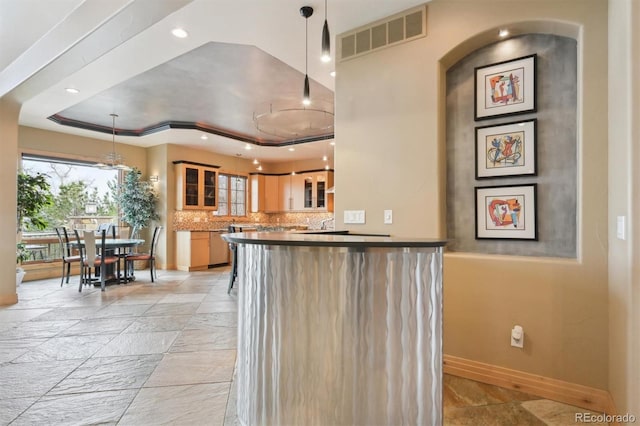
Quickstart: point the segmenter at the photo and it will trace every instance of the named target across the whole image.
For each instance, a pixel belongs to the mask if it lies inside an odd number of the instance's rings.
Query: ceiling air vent
[[[338,55],[339,61],[350,59],[373,51],[418,38],[426,36],[426,5],[422,5],[384,19],[342,34],[338,36]]]

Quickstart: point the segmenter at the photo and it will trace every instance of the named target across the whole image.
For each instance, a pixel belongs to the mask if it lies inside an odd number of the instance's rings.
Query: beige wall
[[[109,153],[114,149],[111,141],[67,134],[28,127],[19,126],[19,152],[35,153],[44,155],[59,156],[74,159],[92,161],[101,161],[101,155]],[[142,172],[143,176],[147,176],[146,148],[116,142],[116,152],[123,156],[126,164],[137,168]],[[115,136],[118,142],[119,137]]]
[[[158,269],[174,269],[173,252],[167,250],[172,249],[173,236],[168,224],[172,223],[173,211],[175,204],[175,194],[168,192],[169,188],[169,184],[166,178],[167,149],[167,145],[160,145],[151,147],[146,150],[149,176],[158,176],[158,182],[152,184],[158,195],[158,202],[157,209],[159,216],[158,224],[164,227],[163,231],[159,236],[156,254],[156,259]]]
[[[640,277],[640,229],[637,213],[640,209],[640,172],[637,165],[640,160],[640,150],[634,137],[640,130],[640,86],[634,77],[639,75],[640,45],[631,41],[640,39],[640,5],[634,0],[612,0],[609,5],[609,73],[617,77],[609,80],[609,218],[609,345],[611,349],[609,364],[610,376],[609,387],[620,412],[640,413]],[[616,237],[616,220],[618,216],[626,217],[628,230],[625,241]]]
[[[444,193],[445,177],[443,156],[444,130],[444,83],[446,68],[474,49],[496,39],[497,30],[504,25],[526,31],[541,31],[573,36],[578,39],[578,187],[578,260],[564,260],[450,253],[445,256],[444,287],[444,351],[448,354],[603,389],[608,389],[608,321],[607,294],[607,210],[605,201],[607,192],[607,118],[606,98],[607,52],[607,0],[527,1],[451,0],[435,0],[427,5],[427,37],[337,64],[336,91],[336,188],[336,216],[339,229],[344,209],[366,209],[368,223],[348,228],[376,232],[384,231],[399,236],[443,237],[446,220]],[[509,332],[516,323],[524,327],[525,350],[509,346]],[[382,209],[393,209],[394,225],[382,225]]]
[[[15,279],[15,248],[17,221],[16,215],[17,203],[17,192],[16,188],[18,137],[18,118],[20,109],[19,105],[6,98],[0,98],[0,139],[2,143],[2,154],[0,158],[0,181],[2,185],[0,192],[3,201],[0,205],[0,248],[0,305],[16,303],[17,297]]]

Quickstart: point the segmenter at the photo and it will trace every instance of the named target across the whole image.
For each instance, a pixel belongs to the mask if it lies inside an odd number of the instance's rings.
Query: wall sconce
[[[153,175],[149,176],[149,182],[153,182],[155,183],[159,181],[159,176],[157,175]]]

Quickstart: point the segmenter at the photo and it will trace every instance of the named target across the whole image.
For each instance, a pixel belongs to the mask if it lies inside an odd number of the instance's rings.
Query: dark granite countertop
[[[306,246],[345,247],[358,247],[362,248],[371,247],[441,247],[446,244],[446,240],[404,238],[349,234],[336,234],[334,230],[333,233],[316,234],[293,232],[258,232],[223,234],[222,238],[229,242],[244,244],[273,245]]]

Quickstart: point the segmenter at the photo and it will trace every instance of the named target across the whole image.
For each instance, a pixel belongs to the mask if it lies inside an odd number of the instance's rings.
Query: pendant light
[[[322,36],[322,48],[321,53],[322,51],[321,60],[323,62],[331,62],[330,49],[330,35],[327,18],[327,0],[325,0],[325,19],[323,27]]]
[[[106,170],[131,170],[131,168],[125,165],[123,161],[123,157],[116,152],[115,139],[115,120],[118,115],[113,113],[109,115],[112,117],[112,151],[104,155],[104,161],[99,163],[95,164],[95,167]]]
[[[313,8],[309,6],[304,6],[300,9],[300,13],[305,19],[305,74],[303,94],[303,98],[302,103],[306,106],[311,104],[310,98],[310,94],[308,72],[308,19],[313,13]]]

